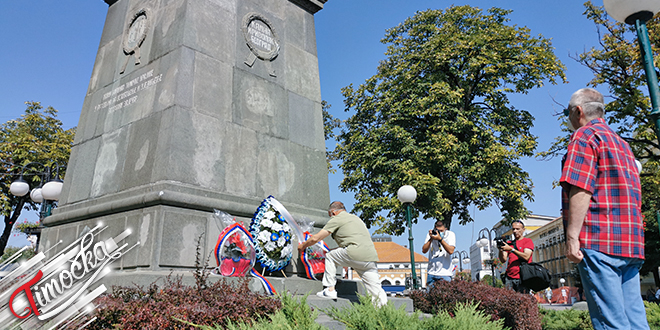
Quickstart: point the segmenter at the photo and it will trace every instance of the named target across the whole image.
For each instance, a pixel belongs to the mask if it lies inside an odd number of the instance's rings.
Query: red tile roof
[[[396,243],[392,242],[374,242],[374,244],[378,254],[379,262],[383,263],[386,262],[395,263],[399,263],[410,262],[410,250]],[[415,252],[415,262],[428,262],[428,259],[419,253]]]

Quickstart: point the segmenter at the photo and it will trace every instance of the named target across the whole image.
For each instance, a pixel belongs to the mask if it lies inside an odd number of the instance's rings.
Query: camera
[[[438,235],[439,232],[435,229],[432,230],[432,235]]]
[[[493,240],[495,241],[498,248],[499,248],[505,245],[505,243],[511,246],[512,242],[512,241],[505,238],[507,237],[497,237]]]

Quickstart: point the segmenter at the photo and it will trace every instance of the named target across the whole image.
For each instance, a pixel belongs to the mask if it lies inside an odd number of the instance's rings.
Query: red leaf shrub
[[[248,322],[272,314],[281,309],[281,302],[277,299],[250,291],[248,287],[249,279],[242,280],[237,287],[230,285],[223,279],[212,284],[199,287],[191,287],[183,285],[180,278],[172,278],[168,277],[164,286],[160,287],[153,284],[147,288],[137,287],[113,287],[112,293],[104,296],[97,300],[98,304],[95,314],[88,318],[97,317],[86,329],[124,329],[128,330],[155,329],[195,329],[194,327],[183,323],[173,318],[184,320],[195,324],[212,326],[216,324],[224,327],[230,319],[234,324],[240,321]],[[87,321],[77,322],[76,327]]]
[[[478,309],[491,316],[493,320],[505,319],[504,326],[516,330],[541,330],[541,318],[536,301],[532,296],[518,293],[508,289],[494,288],[481,282],[472,282],[456,279],[450,282],[442,281],[435,282],[434,286],[428,293],[422,290],[414,291],[411,295],[415,309],[426,313],[435,314],[440,310],[447,310],[453,317],[455,307],[457,302],[479,302]]]

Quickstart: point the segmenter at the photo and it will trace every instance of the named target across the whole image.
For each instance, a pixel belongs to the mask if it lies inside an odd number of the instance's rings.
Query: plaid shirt
[[[643,221],[641,213],[641,189],[639,175],[634,156],[628,144],[605,124],[604,119],[595,119],[574,132],[569,143],[567,153],[562,161],[562,174],[560,181],[590,191],[593,195],[579,237],[580,247],[594,250],[614,256],[637,258],[644,259],[644,242]],[[568,214],[568,191],[562,190],[562,209],[565,227]]]

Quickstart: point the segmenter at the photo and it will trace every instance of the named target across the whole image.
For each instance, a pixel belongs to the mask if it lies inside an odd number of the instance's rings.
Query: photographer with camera
[[[520,293],[529,293],[528,289],[522,285],[520,277],[520,269],[521,259],[527,262],[532,262],[531,258],[533,253],[534,245],[531,239],[523,237],[525,227],[522,221],[516,220],[511,224],[515,241],[511,242],[511,241],[496,240],[499,251],[499,258],[502,263],[508,261],[506,272],[506,286]]]
[[[427,289],[430,289],[434,282],[440,280],[451,281],[453,275],[451,261],[451,255],[454,251],[456,242],[455,234],[447,229],[446,224],[441,220],[436,220],[434,227],[426,236],[425,242],[422,248],[422,253],[429,253],[428,258],[429,259],[427,271]]]

